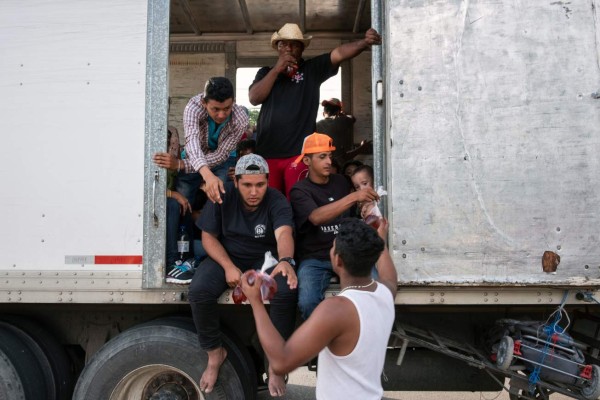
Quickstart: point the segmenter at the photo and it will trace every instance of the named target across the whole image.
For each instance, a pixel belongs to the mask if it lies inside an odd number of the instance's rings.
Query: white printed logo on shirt
[[[320,230],[321,229],[323,233],[332,233],[335,235],[337,235],[338,234],[339,226],[338,224],[334,225],[330,225],[320,226]]]
[[[291,76],[291,80],[296,83],[301,83],[299,82],[303,80],[303,73],[301,73],[297,72],[292,78]]]
[[[266,226],[264,224],[260,224],[256,226],[255,227],[255,238],[261,238],[265,237],[266,230]]]

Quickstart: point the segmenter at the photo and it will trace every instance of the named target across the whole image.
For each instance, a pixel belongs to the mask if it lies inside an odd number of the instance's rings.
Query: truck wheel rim
[[[162,364],[154,364],[141,367],[130,372],[120,380],[111,393],[110,400],[123,400],[137,398],[145,399],[156,398],[167,398],[175,400],[203,400],[204,398],[198,386],[192,378],[184,372],[171,366]]]
[[[504,363],[507,353],[507,347],[508,343],[505,341],[501,341],[498,348],[497,354],[498,364],[500,364]]]

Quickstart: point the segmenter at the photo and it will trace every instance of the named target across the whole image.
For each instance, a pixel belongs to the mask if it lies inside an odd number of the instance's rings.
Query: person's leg
[[[284,170],[286,163],[284,161],[288,159],[271,158],[273,159],[266,159],[269,169],[268,186],[278,190],[284,194]]]
[[[190,173],[182,173],[177,174],[176,185],[176,191],[182,195],[188,200],[190,204],[194,203],[196,193],[199,187],[203,180],[200,174],[196,172]]]
[[[180,207],[178,202],[173,198],[167,198],[166,207],[166,266],[167,270],[172,267],[178,258],[177,243],[177,237],[179,230]]]
[[[176,244],[174,249],[175,253],[175,257],[173,263],[167,265],[167,275],[166,282],[183,285],[190,284],[197,266],[201,258],[196,258],[194,251],[195,235],[192,215],[188,210],[184,215],[179,217],[179,226],[183,226],[188,236],[188,250],[184,253],[180,253],[179,244],[180,229],[174,228],[170,229],[177,229],[174,236]],[[178,215],[180,214],[180,205],[175,201]],[[182,261],[174,261],[180,259]],[[170,245],[167,242],[167,247]],[[168,200],[172,200],[170,197]],[[176,212],[173,210],[173,214]]]
[[[188,256],[187,254],[186,259],[194,258],[194,247],[193,245],[195,237],[194,230],[194,222],[191,213],[187,210],[181,219],[181,223],[185,228],[188,235],[189,243],[190,243]]]
[[[190,285],[189,297],[194,323],[196,327],[201,348],[208,353],[208,363],[200,381],[200,389],[208,393],[212,391],[217,378],[220,367],[227,355],[226,351],[222,345],[218,307],[218,297],[228,288],[223,268],[210,258],[206,258],[198,267]]]
[[[315,259],[306,259],[301,262],[298,269],[298,306],[303,320],[306,320],[317,306],[324,298],[324,294],[330,282],[333,272],[332,266],[330,261],[319,260]]]
[[[291,336],[294,330],[296,321],[297,297],[298,293],[297,289],[290,289],[287,283],[287,278],[279,274],[275,276],[278,290],[270,302],[270,316],[271,320],[278,331],[286,341]],[[285,376],[275,374],[269,366],[269,376],[268,385],[271,396],[284,396],[286,389]],[[274,267],[265,271],[270,274]]]
[[[207,253],[203,246],[201,239],[202,238],[196,237],[195,236],[193,243],[194,252],[194,256],[197,261],[201,261],[205,258],[207,257]]]
[[[273,323],[276,328],[281,335],[286,340],[290,337],[294,330],[296,322],[296,313],[298,298],[298,290],[290,288],[287,283],[287,278],[279,274],[274,277],[277,284],[277,289],[278,289],[270,303],[270,316]],[[271,273],[274,267],[272,267],[266,271],[268,275]]]
[[[235,167],[236,162],[236,158],[231,156],[222,163],[212,168],[211,167],[211,172],[225,183],[226,182],[228,181],[228,173],[229,167]]]
[[[197,330],[200,344],[202,349],[207,350],[221,346],[221,339],[219,317],[217,309],[218,299],[221,294],[228,288],[223,268],[212,259],[208,257],[199,265],[191,282],[188,295],[194,320]]]
[[[284,191],[282,191],[286,196],[289,201],[289,193],[294,184],[299,181],[306,178],[308,173],[308,167],[304,162],[300,161],[296,164],[293,163],[297,157],[293,157],[286,160],[284,170]]]

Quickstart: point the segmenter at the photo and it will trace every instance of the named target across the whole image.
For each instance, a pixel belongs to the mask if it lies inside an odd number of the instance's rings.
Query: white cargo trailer
[[[376,181],[391,194],[383,206],[392,224],[390,243],[399,276],[396,329],[390,340],[384,385],[387,390],[501,390],[493,364],[481,357],[480,344],[498,318],[545,320],[561,304],[572,318],[570,333],[585,346],[586,362],[599,365],[600,327],[596,296],[600,283],[600,36],[598,0],[569,2],[393,1],[310,2],[147,0],[126,1],[0,1],[0,130],[3,134],[0,206],[0,399],[128,399],[172,395],[179,399],[204,398],[197,385],[207,357],[199,348],[187,301],[187,288],[164,283],[165,172],[154,167],[150,155],[165,148],[167,124],[180,124],[182,107],[209,76],[223,75],[235,80],[236,67],[269,65],[275,59],[267,40],[284,20],[297,21],[316,37],[305,55],[313,56],[359,36],[371,24],[383,34],[384,44],[342,66],[343,100],[362,123],[354,139],[373,138]],[[253,399],[264,383],[264,365],[248,306],[233,306],[228,292],[221,299],[228,359],[221,370],[214,398]],[[554,274],[542,271],[543,253],[560,260]],[[553,390],[581,398],[577,389],[551,386],[535,394],[543,397]],[[513,396],[525,395],[514,376]]]

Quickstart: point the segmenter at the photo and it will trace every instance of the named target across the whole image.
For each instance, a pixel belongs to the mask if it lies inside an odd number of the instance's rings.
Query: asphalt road
[[[395,399],[410,400],[436,400],[440,399],[447,400],[509,400],[508,392],[501,392],[385,392],[382,400],[391,400]],[[286,396],[278,398],[284,400],[315,400],[315,394],[316,376],[314,372],[310,372],[306,367],[302,367],[290,374],[288,383]],[[266,390],[265,392],[258,393],[257,400],[262,400],[273,399]],[[567,400],[571,398],[558,394],[551,394],[551,400]]]

